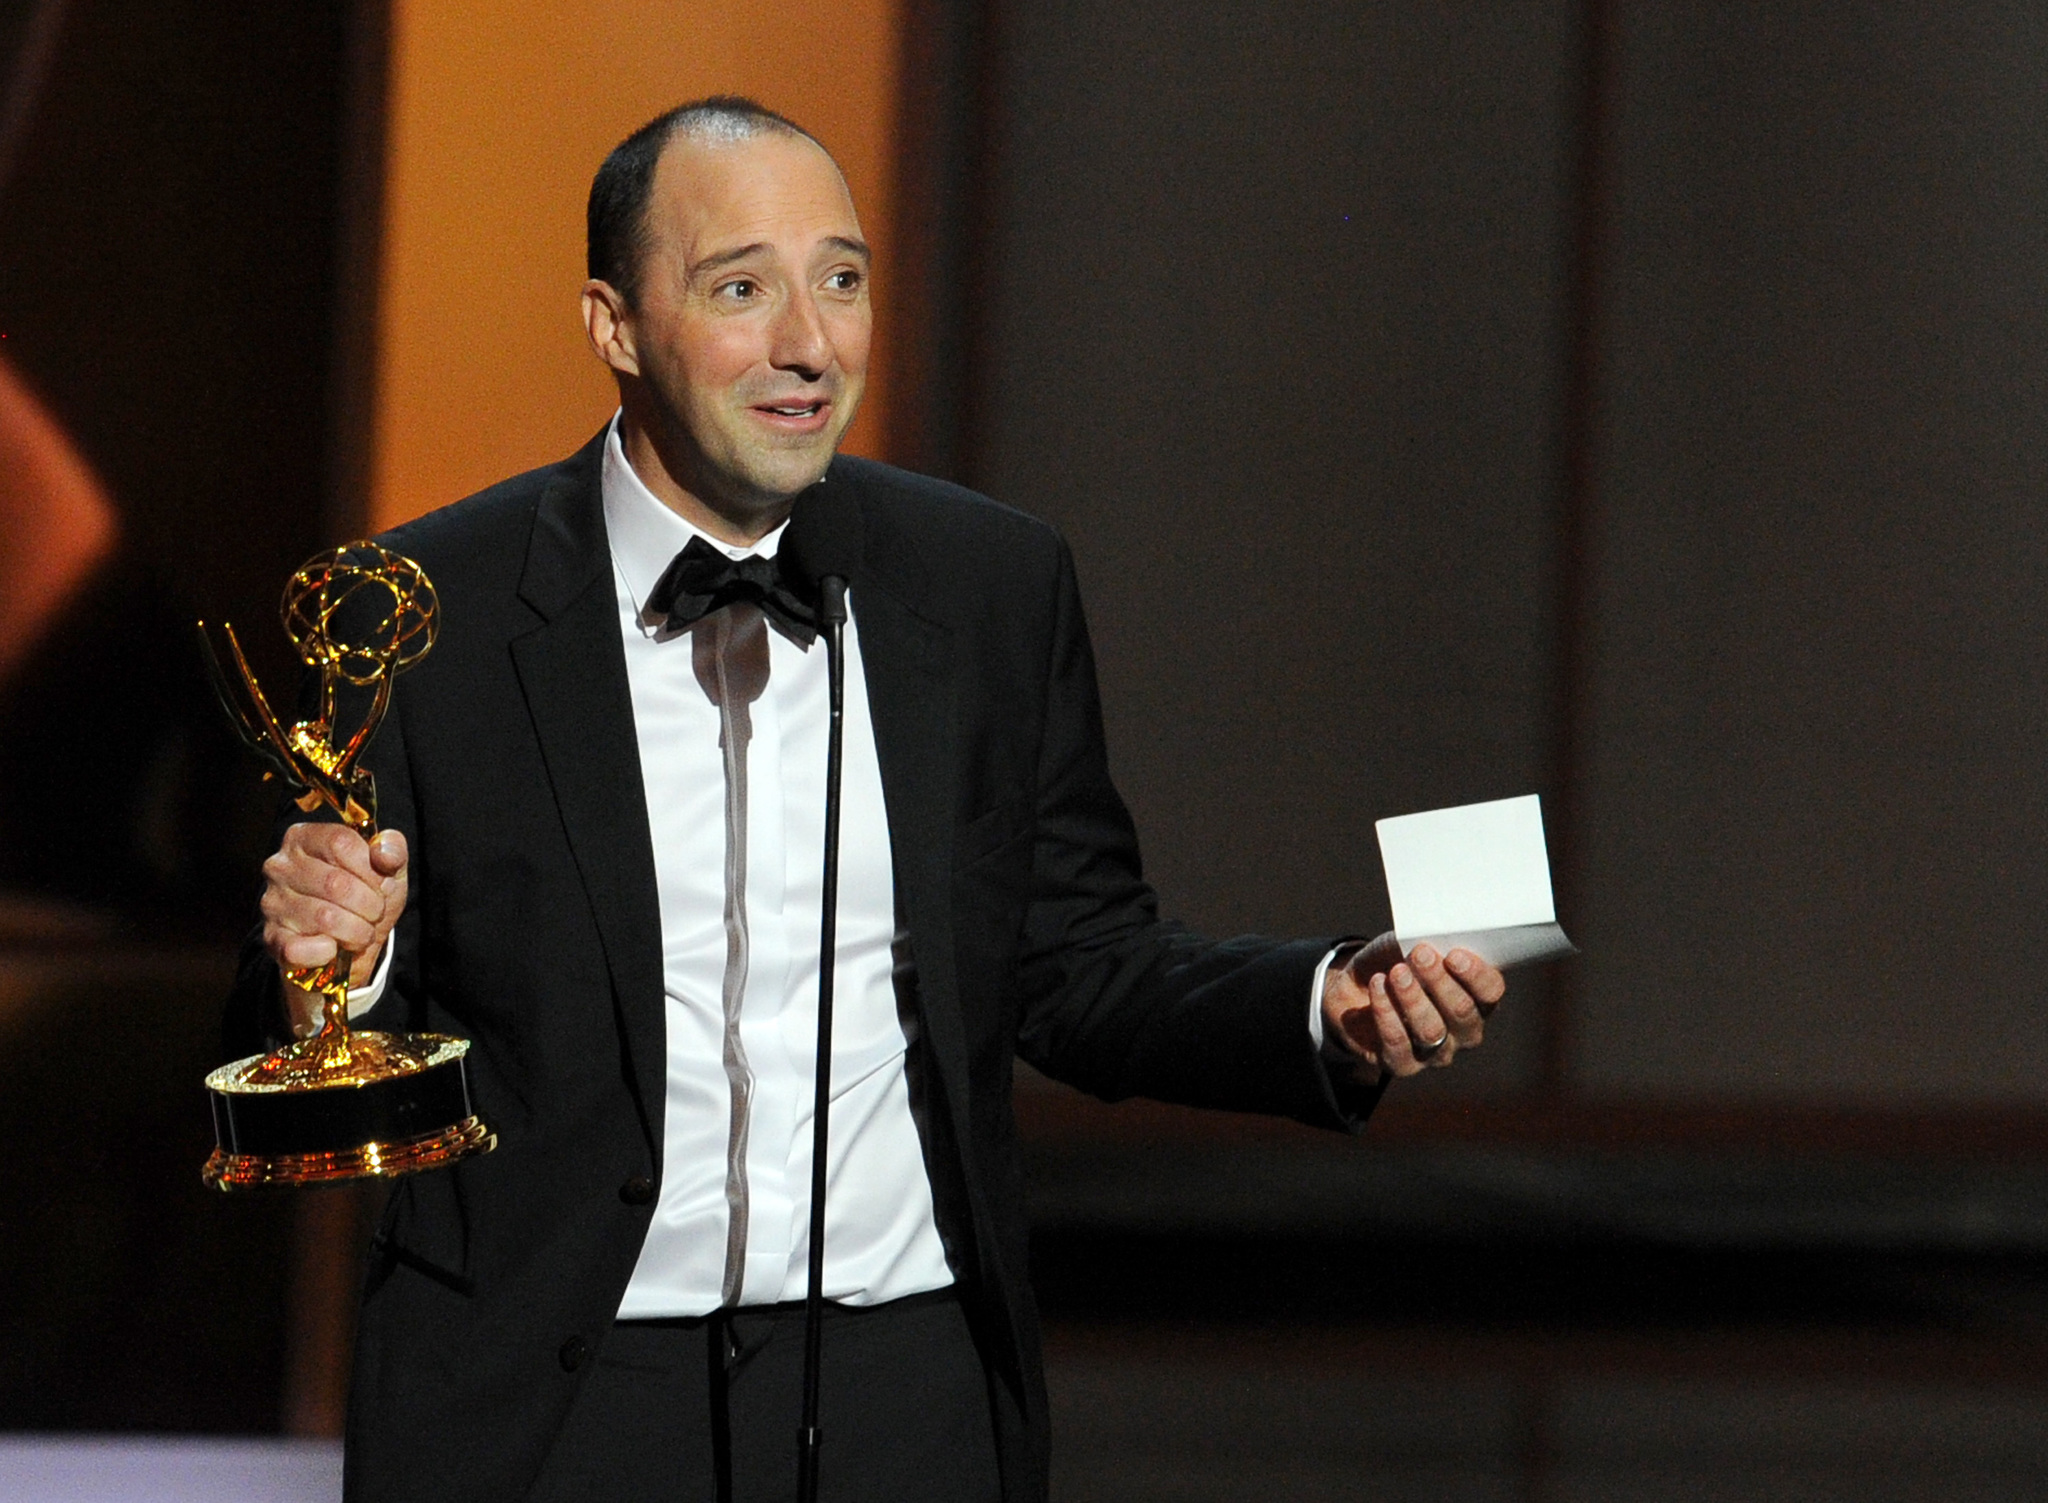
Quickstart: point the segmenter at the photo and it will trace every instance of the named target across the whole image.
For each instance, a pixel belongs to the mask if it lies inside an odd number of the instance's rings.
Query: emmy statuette
[[[306,1185],[432,1169],[496,1147],[496,1136],[472,1110],[465,1060],[470,1041],[439,1034],[398,1035],[350,1029],[347,1017],[348,980],[355,957],[343,950],[319,967],[285,968],[284,980],[323,999],[323,1025],[311,1036],[221,1067],[206,1077],[218,1142],[202,1173],[207,1185],[226,1191],[269,1185]],[[393,680],[431,649],[439,626],[437,595],[418,563],[367,542],[356,542],[310,559],[288,582],[279,613],[302,661],[318,675],[315,717],[283,727],[258,685],[231,626],[222,627],[236,673],[231,681],[199,623],[203,655],[220,702],[240,737],[309,814],[324,807],[367,840],[377,833],[375,780],[359,763],[390,705]],[[352,734],[339,723],[345,688],[367,692],[368,702]]]

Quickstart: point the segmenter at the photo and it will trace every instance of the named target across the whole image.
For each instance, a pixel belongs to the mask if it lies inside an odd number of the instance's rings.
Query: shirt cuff
[[[386,940],[378,964],[370,981],[363,986],[349,988],[347,1014],[351,1022],[365,1014],[381,1000],[389,978],[395,947],[395,936]]]
[[[1336,946],[1325,954],[1313,975],[1309,1011],[1309,1031],[1312,1042],[1319,1052],[1323,1048],[1325,1033],[1325,1019],[1322,1005],[1327,974],[1343,946]]]
[[[1333,946],[1324,956],[1313,975],[1309,1009],[1309,1031],[1312,1043],[1326,1059],[1347,1060],[1354,1058],[1338,1040],[1326,1040],[1325,1017],[1322,1005],[1327,974],[1333,964],[1347,960],[1366,944],[1363,940],[1347,939]]]

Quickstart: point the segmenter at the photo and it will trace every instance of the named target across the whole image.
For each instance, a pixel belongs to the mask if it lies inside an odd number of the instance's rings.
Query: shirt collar
[[[752,546],[728,544],[703,532],[657,498],[636,475],[622,447],[619,412],[615,412],[605,440],[601,476],[602,505],[614,565],[632,600],[636,615],[644,618],[648,596],[677,554],[698,536],[730,558],[776,556],[786,521]]]

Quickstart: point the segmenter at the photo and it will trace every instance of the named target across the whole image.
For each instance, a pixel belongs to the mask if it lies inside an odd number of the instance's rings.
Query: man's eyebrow
[[[766,242],[757,242],[705,257],[692,268],[693,276],[716,270],[768,251],[772,248]]]
[[[755,242],[706,257],[695,264],[691,271],[693,277],[717,271],[760,254],[770,252],[773,248],[765,242]],[[821,242],[825,247],[856,257],[867,265],[872,259],[870,248],[861,240],[840,236],[832,236]]]

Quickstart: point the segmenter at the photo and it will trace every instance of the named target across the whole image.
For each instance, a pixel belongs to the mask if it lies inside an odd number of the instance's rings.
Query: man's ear
[[[583,284],[581,304],[586,334],[595,353],[613,372],[636,376],[640,374],[630,309],[625,299],[615,287],[600,279],[592,279]]]

